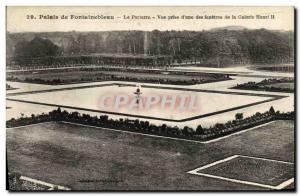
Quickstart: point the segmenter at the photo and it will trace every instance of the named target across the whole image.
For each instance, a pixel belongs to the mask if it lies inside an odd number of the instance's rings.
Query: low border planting
[[[169,137],[186,139],[200,141],[205,141],[217,138],[237,132],[260,125],[276,120],[294,120],[295,116],[294,111],[285,113],[275,112],[274,108],[272,107],[267,111],[263,113],[258,112],[250,117],[244,118],[242,113],[237,113],[234,119],[225,123],[218,123],[213,126],[204,129],[200,124],[196,129],[186,126],[183,129],[176,126],[170,126],[166,124],[158,125],[152,124],[148,121],[124,119],[123,118],[117,119],[110,119],[107,115],[93,116],[86,114],[81,114],[78,112],[72,112],[62,111],[60,107],[59,108],[50,112],[37,115],[32,114],[29,118],[24,115],[17,119],[12,118],[6,122],[6,127],[10,128],[52,121],[62,121],[105,128],[122,130],[127,131],[152,135],[156,135]]]

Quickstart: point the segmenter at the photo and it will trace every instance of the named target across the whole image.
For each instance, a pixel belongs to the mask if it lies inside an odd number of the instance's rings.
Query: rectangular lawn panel
[[[111,101],[108,105],[112,107],[104,108],[102,107],[100,101],[102,97],[109,96],[123,95],[131,97],[135,97],[134,92],[138,89],[134,86],[109,85],[109,86],[83,88],[52,91],[29,94],[17,95],[9,97],[10,100],[32,103],[51,106],[58,106],[82,110],[134,117],[171,121],[182,121],[191,120],[241,108],[273,100],[279,98],[275,96],[240,93],[212,91],[184,89],[183,88],[149,87],[141,88],[142,93],[141,98],[145,100],[146,98],[154,95],[161,98],[164,96],[174,96],[179,98],[182,95],[195,96],[197,109],[188,110],[188,109],[182,111],[175,107],[175,109],[160,107],[160,103],[153,107],[146,109],[141,109],[135,108],[132,110],[127,106],[130,105],[130,101],[123,106],[117,109],[111,106],[116,102]],[[178,107],[180,103],[176,103]]]
[[[278,189],[282,188],[288,185],[293,182],[294,170],[294,164],[289,162],[280,161],[262,158],[252,157],[239,155],[235,155],[201,167],[187,173],[205,175],[209,177],[221,179],[241,183],[247,183],[259,186],[263,186]]]

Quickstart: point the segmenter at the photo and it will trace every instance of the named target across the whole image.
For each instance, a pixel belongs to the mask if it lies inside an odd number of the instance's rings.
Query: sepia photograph
[[[296,89],[295,56],[295,8],[290,6],[102,6],[6,6],[6,120],[6,187],[9,192],[32,191],[180,191],[228,191],[295,192],[296,186],[295,93]]]

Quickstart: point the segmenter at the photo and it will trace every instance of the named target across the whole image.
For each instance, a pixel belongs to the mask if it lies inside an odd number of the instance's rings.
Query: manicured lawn
[[[93,128],[59,122],[54,122],[19,128],[7,129],[7,164],[10,172],[17,172],[29,177],[79,190],[260,190],[264,188],[199,176],[188,174],[187,172],[198,167],[217,161],[236,154],[279,160],[283,161],[294,162],[294,121],[277,121],[265,126],[212,143],[204,144],[173,140],[113,131],[97,128]],[[289,188],[293,188],[292,184]]]
[[[238,157],[210,167],[200,171],[199,172],[207,174],[245,181],[258,183],[268,185],[276,186],[292,178],[294,174],[294,166],[295,165],[283,162],[279,162],[275,160],[258,159],[254,157],[244,157],[240,156]]]

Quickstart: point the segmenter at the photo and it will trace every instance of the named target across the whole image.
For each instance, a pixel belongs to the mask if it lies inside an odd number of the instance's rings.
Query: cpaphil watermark
[[[137,91],[137,93],[129,94],[107,94],[100,97],[98,104],[100,110],[107,111],[125,111],[123,110],[130,111],[143,111],[157,109],[163,111],[169,110],[172,111],[199,111],[200,109],[198,104],[198,100],[197,95],[192,93],[190,94],[174,94],[170,95],[164,94],[161,95],[152,93],[145,95],[142,94],[141,91]]]

